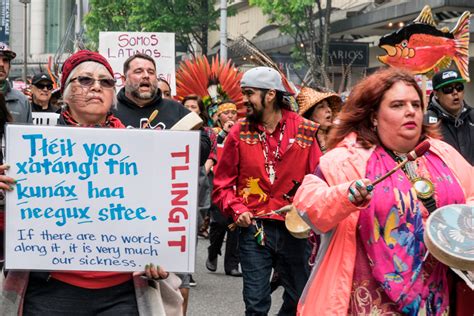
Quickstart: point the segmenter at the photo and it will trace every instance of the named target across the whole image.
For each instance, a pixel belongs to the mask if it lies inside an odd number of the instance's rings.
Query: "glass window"
[[[62,42],[68,26],[70,19],[74,19],[73,13],[74,13],[75,0],[47,0],[46,3],[47,6],[46,11],[46,53],[56,53]],[[67,39],[65,51],[70,51],[73,49],[74,29],[72,29],[72,33]]]

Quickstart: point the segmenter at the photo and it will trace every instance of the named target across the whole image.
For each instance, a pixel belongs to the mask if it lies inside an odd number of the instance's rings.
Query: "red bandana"
[[[67,110],[66,110],[61,113],[61,118],[65,123],[67,125],[83,127],[98,127],[119,128],[125,128],[121,121],[117,118],[111,113],[108,114],[104,123],[87,125],[78,123],[71,115],[69,111]]]

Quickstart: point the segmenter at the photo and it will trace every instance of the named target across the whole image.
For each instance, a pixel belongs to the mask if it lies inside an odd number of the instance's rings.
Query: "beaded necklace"
[[[274,160],[270,160],[269,153],[269,147],[267,142],[266,135],[265,131],[259,134],[259,138],[262,145],[263,154],[265,159],[265,168],[267,173],[269,177],[270,183],[273,184],[276,176],[276,172],[275,168],[277,161],[279,161],[281,157],[280,154],[280,149],[281,143],[283,138],[286,125],[286,122],[284,122],[281,127],[280,132],[278,143],[275,151],[273,156]]]
[[[419,164],[421,160],[415,161],[408,161],[402,169],[411,183],[416,192],[419,199],[424,205],[427,210],[431,213],[437,208],[436,201],[434,198],[435,188],[433,182],[430,180],[428,171],[421,167]],[[392,151],[385,148],[386,151],[398,164],[407,159],[405,154],[396,153]]]

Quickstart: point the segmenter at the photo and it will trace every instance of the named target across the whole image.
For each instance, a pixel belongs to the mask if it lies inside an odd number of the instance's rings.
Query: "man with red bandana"
[[[240,229],[239,246],[244,285],[243,294],[247,315],[267,315],[271,307],[270,282],[272,267],[279,271],[284,289],[283,304],[278,315],[295,315],[297,303],[309,275],[308,260],[310,249],[306,239],[298,239],[292,236],[285,227],[285,214],[267,214],[288,204],[283,195],[293,188],[293,180],[301,181],[306,174],[314,171],[321,154],[315,138],[318,125],[303,118],[291,111],[284,97],[288,94],[283,84],[281,75],[270,67],[256,67],[246,72],[241,81],[241,86],[247,108],[247,118],[234,125],[227,136],[223,154],[215,172],[213,200],[225,214],[231,215]]]

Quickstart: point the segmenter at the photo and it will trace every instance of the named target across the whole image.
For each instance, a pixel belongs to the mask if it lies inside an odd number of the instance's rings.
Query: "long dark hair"
[[[386,68],[376,72],[364,79],[355,86],[349,95],[348,100],[343,107],[337,118],[339,122],[333,126],[328,136],[328,149],[333,148],[348,135],[352,132],[356,132],[358,136],[357,140],[363,147],[368,148],[374,145],[380,145],[380,141],[374,129],[372,118],[373,114],[378,111],[381,102],[386,92],[396,83],[401,81],[415,89],[422,103],[424,108],[426,107],[423,93],[414,78],[413,75],[403,70],[395,68]],[[421,136],[428,136],[436,138],[440,138],[437,126],[427,125],[423,124]]]
[[[191,94],[184,97],[181,102],[184,106],[187,100],[193,100],[197,101],[200,113],[199,114],[199,115],[204,122],[204,126],[208,126],[208,124],[209,118],[206,110],[205,109],[204,104],[202,100],[199,96],[194,94]]]

